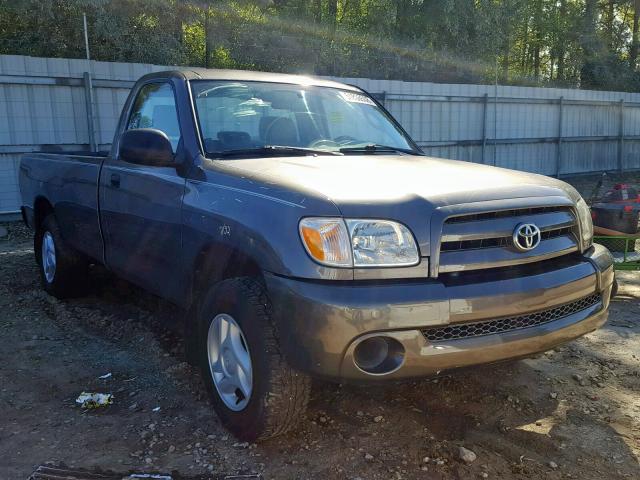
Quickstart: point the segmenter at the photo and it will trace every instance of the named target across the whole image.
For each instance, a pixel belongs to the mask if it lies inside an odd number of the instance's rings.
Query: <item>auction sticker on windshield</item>
[[[360,94],[352,92],[342,91],[340,94],[344,100],[353,103],[360,103],[364,104],[375,105],[375,102],[370,98],[365,95]]]

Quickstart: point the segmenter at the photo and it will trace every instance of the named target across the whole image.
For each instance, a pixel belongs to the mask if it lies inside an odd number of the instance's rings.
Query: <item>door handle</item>
[[[120,186],[120,175],[113,173],[110,177],[110,184],[115,188],[119,188]]]

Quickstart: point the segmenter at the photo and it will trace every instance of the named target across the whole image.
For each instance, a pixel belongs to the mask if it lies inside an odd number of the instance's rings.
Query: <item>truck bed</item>
[[[33,224],[33,210],[30,206],[45,200],[56,213],[56,217],[67,240],[72,246],[98,260],[102,259],[103,249],[98,211],[98,183],[102,162],[108,156],[107,152],[37,152],[24,155],[19,169],[19,181],[25,207],[23,213],[29,224]]]

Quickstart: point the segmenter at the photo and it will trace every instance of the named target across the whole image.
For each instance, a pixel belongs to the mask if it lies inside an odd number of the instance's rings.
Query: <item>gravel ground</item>
[[[621,292],[612,304],[610,321],[604,328],[570,344],[532,359],[499,366],[484,367],[437,379],[371,388],[325,384],[316,385],[308,413],[297,432],[257,445],[240,444],[223,430],[208,403],[200,376],[185,361],[180,337],[169,328],[182,314],[170,306],[97,268],[93,273],[91,294],[85,298],[62,302],[46,295],[40,288],[29,233],[17,224],[8,224],[8,235],[0,241],[0,479],[25,479],[38,465],[48,462],[70,466],[119,471],[164,472],[191,478],[221,478],[233,474],[259,474],[268,479],[424,479],[511,478],[640,479],[640,273],[620,274]],[[81,391],[113,393],[113,405],[86,412],[74,404]],[[111,372],[108,379],[97,378]]]

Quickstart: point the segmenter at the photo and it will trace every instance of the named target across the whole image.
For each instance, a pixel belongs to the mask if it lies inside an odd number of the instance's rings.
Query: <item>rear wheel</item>
[[[43,287],[48,293],[58,298],[68,298],[81,295],[86,292],[88,272],[88,263],[85,257],[66,244],[62,238],[55,216],[51,213],[44,220],[35,233],[34,251],[40,270],[41,279]]]
[[[202,373],[213,403],[213,407],[224,425],[239,439],[249,441],[261,440],[282,434],[294,427],[305,412],[310,392],[310,378],[289,366],[279,350],[277,331],[271,317],[269,301],[264,287],[256,278],[237,278],[223,281],[213,287],[205,297],[199,312],[199,334],[197,340]]]

